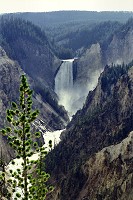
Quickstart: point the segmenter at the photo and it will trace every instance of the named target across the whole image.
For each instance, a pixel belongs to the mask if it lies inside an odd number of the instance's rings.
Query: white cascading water
[[[99,77],[102,70],[94,70],[88,77],[89,82],[83,82],[83,84],[80,78],[77,82],[73,82],[73,63],[74,59],[71,59],[67,60],[63,60],[63,62],[55,78],[55,92],[58,96],[59,100],[59,104],[64,106],[65,108],[68,112],[69,117],[71,118],[72,115],[76,113],[77,110],[81,109],[90,90],[93,90],[96,86],[98,81],[98,77]]]
[[[55,78],[55,93],[58,95],[59,99],[59,104],[63,105],[70,114],[71,110],[71,100],[73,85],[73,63],[74,59],[70,59],[68,60],[63,60],[63,62]]]

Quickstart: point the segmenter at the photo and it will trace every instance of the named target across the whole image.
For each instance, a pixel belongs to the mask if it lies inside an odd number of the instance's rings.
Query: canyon
[[[61,134],[57,134],[58,140],[61,140],[48,155],[46,159],[46,169],[51,175],[50,183],[54,185],[55,189],[52,193],[47,196],[47,200],[90,200],[103,200],[101,199],[110,200],[132,200],[133,192],[133,171],[132,171],[133,157],[133,93],[133,20],[131,19],[122,24],[111,24],[114,29],[105,39],[102,34],[99,39],[92,41],[89,45],[83,46],[75,50],[75,55],[68,59],[59,58],[56,53],[59,47],[52,45],[48,40],[47,36],[40,28],[29,22],[20,19],[10,18],[0,22],[0,37],[0,71],[0,127],[2,128],[6,123],[6,110],[10,105],[12,101],[18,102],[20,77],[24,73],[28,78],[31,87],[34,91],[33,98],[33,108],[39,108],[40,114],[34,125],[37,130],[51,134],[58,130]],[[0,135],[0,144],[6,163],[15,157],[15,153],[9,146],[6,138]],[[60,39],[59,43],[64,44],[63,48],[65,48],[66,41],[71,40],[69,34],[67,40]],[[108,25],[108,21],[106,24],[102,24],[100,27]],[[6,30],[10,27],[10,33]]]

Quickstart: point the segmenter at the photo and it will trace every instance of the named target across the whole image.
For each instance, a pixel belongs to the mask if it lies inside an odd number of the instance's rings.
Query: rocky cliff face
[[[81,58],[75,60],[73,64],[74,83],[73,88],[74,98],[72,107],[77,111],[78,109],[82,108],[83,104],[84,103],[89,91],[94,89],[96,87],[98,80],[98,78],[103,69],[102,56],[102,50],[98,42],[97,44],[93,44],[81,57]]]
[[[98,43],[92,44],[90,48],[85,51],[81,57],[76,61],[77,71],[76,70],[75,85],[78,89],[79,87],[79,92],[83,90],[88,91],[93,88],[92,87],[96,86],[96,80],[97,81],[101,71],[103,70],[103,66],[108,65],[115,64],[115,65],[124,63],[127,64],[133,59],[133,20],[129,20],[128,22],[121,27],[106,41],[104,41],[104,45],[100,43]],[[91,83],[95,83],[95,84],[92,85]]]
[[[12,60],[8,58],[4,50],[0,47],[0,84],[1,82],[0,87],[0,112],[1,117],[0,118],[0,126],[2,125],[5,118],[5,111],[8,105],[9,107],[12,100],[13,102],[17,96],[18,98],[19,84],[19,79],[21,72],[21,70],[17,63]]]
[[[39,102],[43,102],[43,105],[39,106],[39,107],[42,112],[43,116],[46,120],[49,119],[53,119],[53,121],[50,121],[49,124],[51,127],[57,128],[60,122],[60,126],[64,120],[64,122],[68,121],[68,117],[66,112],[64,108],[58,106],[57,97],[53,90],[54,86],[54,80],[56,71],[59,66],[61,62],[54,54],[51,49],[50,45],[46,37],[44,32],[38,27],[29,22],[19,19],[2,17],[0,21],[0,34],[1,38],[0,42],[2,46],[6,51],[7,55],[14,60],[18,60],[17,61],[23,70],[30,78],[31,85],[33,89],[37,95],[37,100],[36,105]],[[48,115],[43,115],[43,106],[46,108],[46,112]],[[60,114],[61,118],[57,116]],[[10,32],[8,31],[10,28]]]
[[[22,73],[24,73],[22,69],[20,67],[17,62],[14,61],[9,58],[4,50],[0,47],[0,130],[6,123],[6,109],[10,106],[12,101],[13,101],[17,102],[19,97],[19,91],[20,77]],[[40,114],[36,123],[38,129],[41,124],[41,126],[45,126],[47,130],[48,129],[53,130],[63,128],[66,122],[65,118],[61,117],[60,114],[45,101],[43,101],[43,99],[41,95],[37,94],[34,91],[33,102],[33,106],[36,110],[37,107],[40,110]],[[6,138],[1,136],[0,137],[0,153],[2,148],[5,159],[8,162],[13,155],[14,155],[13,152],[7,144]],[[34,84],[34,80],[29,77],[28,77],[30,84],[30,85],[32,89]],[[64,116],[67,120],[67,116],[65,112],[64,111]]]
[[[83,187],[81,192],[79,195],[78,200],[85,199],[85,200],[94,199],[101,199],[109,200],[107,199],[113,200],[117,199],[122,200],[132,200],[133,196],[133,172],[132,168],[133,150],[133,132],[132,132],[130,133],[129,133],[128,137],[123,140],[119,143],[115,145],[112,145],[103,149],[90,158],[83,166],[83,170],[88,179]]]
[[[55,181],[57,190],[56,194],[53,194],[52,198],[57,200],[87,199],[116,199],[123,198],[125,194],[130,199],[130,195],[127,190],[123,188],[122,184],[129,184],[129,190],[132,190],[132,173],[131,169],[132,161],[132,151],[129,151],[128,163],[124,156],[122,159],[125,164],[123,164],[119,157],[127,152],[127,148],[131,148],[130,142],[128,143],[130,139],[126,139],[131,131],[133,130],[133,104],[132,100],[133,88],[133,67],[118,66],[110,67],[106,66],[104,71],[100,77],[96,89],[89,93],[85,104],[82,110],[78,111],[69,124],[68,123],[67,129],[62,136],[62,142],[49,154],[48,161],[48,169],[52,175],[52,181]],[[125,146],[123,151],[119,151],[116,157],[115,156],[108,162],[107,163],[105,157],[106,155],[106,151],[111,155],[111,147],[113,152],[117,151],[114,149],[120,148],[123,143]],[[120,173],[126,173],[127,170],[129,172],[126,178],[124,174],[121,177],[120,182],[118,181],[115,188],[115,183],[116,177],[120,178]],[[109,180],[113,172],[115,176],[109,182]],[[97,164],[100,162],[100,156],[105,155],[101,159],[101,164]],[[112,158],[109,157],[107,153],[107,160]],[[108,146],[107,150],[101,150]],[[98,188],[93,191],[93,187]],[[89,167],[87,167],[87,163],[89,163]],[[127,191],[124,195],[123,191]],[[99,152],[105,152],[102,154]],[[118,142],[120,145],[117,146]],[[91,197],[89,192],[91,192]],[[110,145],[114,146],[109,147]],[[129,138],[131,138],[130,134]],[[125,171],[125,167],[127,167]]]
[[[14,101],[16,97],[18,97],[19,84],[20,70],[21,72],[20,68],[17,63],[8,58],[4,50],[0,47],[0,127],[1,129],[5,121],[6,110],[8,106],[10,106],[11,101]],[[4,138],[0,133],[0,152],[2,151],[3,156],[6,162],[7,160],[7,162],[14,156],[14,152],[11,149],[7,143],[5,136]]]
[[[122,64],[123,62],[127,64],[128,63],[133,59],[133,27],[131,26],[127,32],[124,36],[120,37],[120,35],[118,34],[114,35],[111,42],[110,43],[106,51],[106,64],[112,64],[110,63],[118,64]],[[125,31],[124,29],[123,32]]]
[[[91,81],[92,83],[93,81],[92,79],[93,73],[98,72],[100,73],[100,70],[98,70],[103,68],[102,61],[102,51],[100,46],[97,42],[97,44],[93,44],[90,48],[91,49],[87,49],[87,50],[82,57],[78,60],[77,61],[77,72],[76,76],[75,85],[79,85],[76,87],[82,86],[87,87]]]

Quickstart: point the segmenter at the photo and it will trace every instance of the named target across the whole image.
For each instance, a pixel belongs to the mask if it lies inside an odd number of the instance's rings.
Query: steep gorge
[[[0,129],[4,126],[6,125],[6,109],[10,107],[12,101],[18,102],[19,98],[19,92],[20,76],[25,73],[22,69],[18,64],[18,63],[9,58],[3,48],[0,47],[0,99]],[[46,130],[51,130],[51,131],[60,129],[64,128],[65,124],[67,123],[68,117],[66,113],[62,108],[61,112],[63,113],[58,112],[58,109],[60,112],[60,108],[58,108],[58,104],[55,110],[47,101],[43,101],[43,97],[39,94],[35,92],[34,91],[33,100],[33,108],[37,108],[40,110],[40,114],[36,122],[37,126],[40,124],[40,125],[45,126]],[[11,149],[7,144],[7,142],[6,137],[2,137],[0,133],[0,153],[2,149],[2,152],[4,157],[6,162],[7,162],[14,156],[14,152]],[[31,77],[27,76],[29,81],[30,81],[30,86],[33,90],[35,84],[33,79]]]
[[[101,181],[105,179],[104,174],[98,178],[93,167],[88,169],[88,172],[90,169],[92,179],[89,179],[88,175],[85,171],[84,167],[86,162],[92,162],[88,160],[91,158],[95,160],[95,154],[102,150],[102,149],[111,145],[115,150],[115,145],[122,142],[128,135],[133,129],[133,101],[132,103],[133,95],[133,67],[117,66],[112,67],[106,66],[104,71],[100,77],[96,89],[90,92],[88,96],[85,104],[81,110],[76,113],[72,120],[68,125],[66,131],[62,135],[62,140],[56,148],[49,154],[48,159],[48,164],[47,168],[52,175],[52,181],[56,182],[56,191],[52,196],[47,199],[61,200],[84,199],[100,199],[101,196],[108,200],[109,193],[113,200],[114,195],[119,192],[119,187],[115,189],[115,180],[111,188],[110,185],[107,193],[104,193],[106,188],[101,185],[101,189],[93,191],[93,184],[99,189]],[[129,164],[127,170],[129,169],[132,164],[132,159],[130,159],[131,154],[133,153],[129,152]],[[113,166],[115,171],[119,176],[119,170],[116,169],[117,163],[117,159]],[[122,176],[121,178],[121,182],[123,181],[124,177],[128,179],[128,177]],[[92,192],[93,196],[91,197],[88,190]],[[119,197],[122,198],[123,192],[121,192]],[[132,184],[130,184],[130,190],[132,190]],[[128,198],[128,192],[126,189],[126,195]],[[122,164],[119,164],[119,167],[122,167]],[[87,181],[87,180],[89,180],[89,186]],[[100,171],[100,168],[96,169]],[[111,173],[110,169],[108,173]]]
[[[111,63],[119,64],[124,62],[127,63],[131,61],[133,52],[132,43],[133,34],[132,33],[133,26],[131,23],[122,36],[121,31],[112,36],[112,39],[103,52],[102,44],[97,43],[90,46],[80,58],[73,63],[74,70],[73,83],[71,80],[69,86],[74,88],[76,94],[80,94],[78,100],[84,102],[86,95],[87,98],[83,108],[79,110],[68,125],[66,130],[62,134],[62,140],[48,156],[48,164],[47,168],[52,176],[50,181],[56,183],[56,189],[52,197],[47,197],[51,200],[96,199],[105,199],[111,198],[112,200],[117,199],[131,199],[132,195],[132,140],[133,120],[133,69],[132,65],[115,66]],[[42,45],[37,41],[32,45],[32,37],[28,36],[30,40],[26,38],[13,38],[9,45],[16,53],[19,46],[20,50],[16,58],[22,64],[22,68],[31,76],[30,79],[31,84],[39,86],[38,92],[34,97],[34,105],[41,110],[41,116],[49,128],[55,129],[64,127],[62,121],[67,122],[68,120],[66,113],[62,110],[63,118],[59,114],[46,100],[43,95],[43,86],[53,91],[54,81],[55,75],[62,62],[55,57],[47,42]],[[9,102],[18,96],[17,91],[19,83],[19,77],[22,72],[22,70],[18,64],[7,57],[6,54],[2,48],[0,52],[1,74],[1,100],[0,104],[2,125],[5,117],[5,110]],[[125,149],[114,156],[112,156],[112,152],[115,152],[122,147]],[[113,65],[111,67],[107,65],[104,70],[99,79],[98,78],[106,63]],[[68,69],[66,70],[72,79],[72,73]],[[113,176],[112,182],[109,178]],[[116,179],[120,180],[116,183]],[[65,72],[62,77],[65,77]],[[89,90],[94,89],[93,92]],[[15,47],[15,41],[17,45]],[[118,169],[120,166],[120,172]]]
[[[83,47],[84,50],[80,57],[76,60],[74,62],[75,73],[74,74],[74,86],[73,86],[75,93],[75,97],[77,94],[77,98],[74,104],[76,104],[76,102],[80,102],[80,106],[77,106],[77,110],[81,108],[82,108],[83,103],[84,103],[89,91],[94,89],[98,81],[98,78],[103,70],[103,66],[108,65],[127,64],[132,61],[133,57],[133,21],[131,18],[130,20],[118,29],[112,35],[108,36],[109,38],[104,40],[103,42],[97,41],[97,43],[92,43],[92,45],[91,46],[87,48]],[[88,37],[89,39],[89,34]]]

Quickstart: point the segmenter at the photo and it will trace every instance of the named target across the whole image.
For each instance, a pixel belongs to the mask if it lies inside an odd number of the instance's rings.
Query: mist
[[[89,77],[86,83],[83,80],[83,83],[81,83],[81,80],[76,80],[76,82],[73,82],[73,61],[75,60],[65,60],[60,67],[60,68],[55,78],[55,91],[58,96],[59,100],[59,104],[64,106],[65,108],[68,112],[69,117],[71,117],[75,114],[77,110],[81,109],[89,92],[95,88],[98,82],[98,79],[102,71],[101,69],[99,70],[92,71],[89,75]]]

